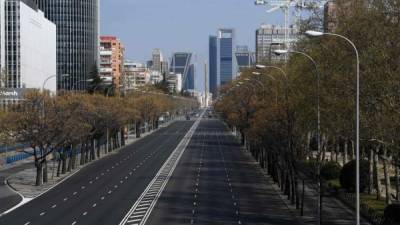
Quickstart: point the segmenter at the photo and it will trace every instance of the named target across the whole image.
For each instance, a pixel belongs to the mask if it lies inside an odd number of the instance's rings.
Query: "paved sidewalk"
[[[260,167],[258,163],[257,164],[258,170],[261,170],[269,184],[273,186],[277,191],[286,204],[297,217],[301,220],[304,225],[318,225],[318,198],[319,196],[317,191],[312,188],[312,184],[306,181],[305,185],[304,216],[301,216],[300,210],[296,209],[296,206],[291,204],[286,195],[283,195],[280,189],[276,183],[272,183],[271,180],[272,180],[265,170]],[[353,210],[336,198],[328,193],[323,198],[323,210],[322,217],[323,219],[321,224],[326,225],[354,225],[356,216],[354,210]],[[361,225],[370,225],[366,220],[362,219],[361,221]],[[302,182],[303,181],[299,180],[299,190],[301,194],[302,188]],[[246,151],[249,156],[250,156],[250,153]],[[252,158],[254,162],[254,158]]]

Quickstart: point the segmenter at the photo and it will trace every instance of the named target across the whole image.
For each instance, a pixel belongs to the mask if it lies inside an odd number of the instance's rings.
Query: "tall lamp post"
[[[306,35],[312,37],[331,36],[338,37],[347,41],[353,48],[355,52],[356,58],[356,115],[356,225],[360,225],[360,153],[359,149],[360,143],[360,66],[359,53],[357,48],[355,44],[348,38],[342,35],[334,33],[327,33],[316,31],[309,30],[305,32]]]
[[[317,86],[316,90],[317,96],[317,145],[318,153],[321,154],[321,128],[320,123],[321,125],[320,114],[320,73],[316,62],[311,56],[304,52],[293,50],[284,50],[278,49],[280,50],[275,50],[274,53],[278,55],[287,55],[291,53],[293,54],[297,54],[301,55],[305,57],[313,64],[315,71],[317,79]],[[320,157],[319,158],[320,162],[317,169],[318,177],[319,194],[320,194],[318,203],[319,205],[318,210],[319,208],[319,224],[322,224],[322,196],[323,198],[322,190],[322,186],[321,169],[322,163]]]

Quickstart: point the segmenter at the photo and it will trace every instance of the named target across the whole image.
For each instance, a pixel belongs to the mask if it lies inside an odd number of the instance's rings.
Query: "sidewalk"
[[[260,167],[260,166],[254,159],[248,151],[244,150],[252,159],[257,166],[257,167],[264,175],[268,183],[273,186],[287,206],[298,219],[305,225],[318,225],[318,193],[315,189],[311,188],[312,184],[306,181],[305,186],[304,216],[301,216],[300,209],[296,209],[296,206],[291,204],[291,203],[287,196],[282,194],[277,184],[272,182],[272,178],[268,175],[266,171]],[[356,219],[355,212],[350,208],[344,204],[339,200],[332,196],[327,193],[323,198],[323,208],[322,217],[323,219],[321,224],[326,225],[353,225],[356,223]],[[370,225],[368,222],[361,218],[361,225]],[[302,181],[299,180],[299,188],[300,194],[302,191]]]
[[[83,165],[78,165],[76,169],[70,172],[64,174],[60,174],[60,178],[56,176],[57,164],[52,161],[48,161],[48,173],[49,181],[41,186],[37,187],[35,184],[36,170],[33,164],[33,160],[31,159],[23,160],[0,168],[0,215],[6,211],[19,204],[23,199],[32,199],[47,191],[76,173],[86,166],[102,158],[118,153],[121,148],[134,143],[158,130],[156,129],[142,134],[140,138],[136,138],[135,135],[129,135],[126,141],[126,145],[109,153],[105,154],[102,150],[100,158]],[[179,120],[181,118],[176,118],[176,119],[163,124],[158,127],[160,129],[168,126],[175,121]],[[80,162],[80,155],[78,155],[77,162]]]

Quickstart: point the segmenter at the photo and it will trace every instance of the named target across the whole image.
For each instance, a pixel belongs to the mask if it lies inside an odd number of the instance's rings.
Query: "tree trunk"
[[[348,141],[346,140],[344,141],[344,145],[343,160],[343,165],[347,164],[348,160]]]
[[[43,161],[43,183],[47,183],[48,181],[48,168],[46,156]]]
[[[381,186],[379,176],[379,170],[378,166],[379,160],[378,151],[379,153],[379,148],[378,146],[375,153],[374,151],[374,161],[373,159],[374,169],[375,185],[377,201],[381,199]]]
[[[387,149],[388,148],[384,147],[383,158],[384,175],[385,181],[385,185],[386,203],[387,205],[391,204],[391,191],[390,177],[388,169],[388,158]]]
[[[58,159],[57,173],[57,175],[55,176],[59,177],[60,176],[61,168],[61,159]]]
[[[351,154],[352,158],[350,159],[354,160],[355,158],[355,145],[353,140],[350,141],[351,145]]]
[[[64,174],[65,174],[67,169],[66,167],[67,167],[66,163],[66,159],[67,157],[65,152],[63,152],[62,155],[61,159],[62,161],[62,169],[61,173]]]
[[[91,154],[90,161],[92,161],[96,159],[95,148],[95,139],[93,138],[91,138],[91,149],[90,147]]]
[[[43,183],[43,174],[42,165],[39,161],[35,162],[36,170],[36,180],[35,185],[37,186],[41,186]]]
[[[77,149],[75,148],[73,148],[71,154],[71,159],[72,169],[75,169],[76,168],[77,154]],[[76,147],[78,147],[77,145]]]
[[[369,183],[368,194],[372,194],[374,187],[374,156],[374,152],[372,148],[371,148],[369,152]]]
[[[396,200],[399,201],[400,201],[400,180],[399,167],[397,163],[397,159],[395,165],[395,171],[396,187]]]
[[[335,156],[335,162],[338,163],[339,162],[338,155],[339,157],[340,147],[340,142],[338,139],[336,143]]]

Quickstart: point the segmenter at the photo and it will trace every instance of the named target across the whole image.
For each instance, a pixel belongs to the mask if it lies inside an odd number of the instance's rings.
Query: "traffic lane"
[[[233,136],[229,134],[222,122],[214,120],[203,120],[196,132],[195,136],[203,135],[203,140],[196,138],[187,150],[164,191],[146,225],[169,224],[240,224],[268,224],[289,225],[298,224],[272,186],[268,185],[254,164],[242,151],[240,145]],[[198,192],[196,192],[195,184],[199,182]]]
[[[107,198],[105,203],[100,205],[103,208],[91,210],[94,214],[88,217],[82,217],[78,220],[78,224],[107,224],[112,225],[119,224],[122,219],[137,200],[165,162],[193,124],[192,122],[185,122],[187,126],[182,130],[170,136],[169,141],[163,143],[159,142],[155,150],[159,153],[149,160],[141,165],[140,164],[136,166],[136,170],[131,169],[132,174],[130,179],[128,170],[118,178],[118,176],[111,184],[109,190],[115,189],[111,195],[111,198]],[[89,204],[88,207],[84,207],[79,211],[83,212],[84,209],[90,208],[91,204]],[[129,177],[126,180],[127,184],[121,184],[121,180],[125,182],[125,177]],[[119,185],[116,189],[115,185]]]
[[[22,201],[22,197],[18,194],[11,190],[6,183],[6,179],[11,175],[17,173],[26,169],[33,168],[33,164],[27,163],[18,166],[0,171],[0,203],[1,201],[0,208],[0,214],[10,209],[18,204]]]
[[[132,169],[138,164],[142,163],[145,158],[150,156],[149,149],[154,149],[163,144],[182,137],[180,133],[184,133],[190,127],[190,123],[184,122],[179,122],[172,124],[169,128],[162,129],[147,137],[123,149],[121,152],[102,159],[84,168],[65,182],[38,198],[21,207],[0,219],[0,224],[24,224],[29,222],[40,221],[40,224],[54,224],[54,222],[69,215],[71,217],[77,217],[75,209],[83,203],[94,201],[97,193],[108,184],[119,174]],[[120,165],[115,164],[120,163]]]
[[[207,121],[202,121],[178,166],[150,216],[146,225],[169,224],[238,224],[235,202],[230,191],[229,182],[227,182],[225,169],[219,149],[218,144],[209,144],[209,142],[214,142],[216,138],[215,131],[209,127]]]
[[[193,193],[193,189],[195,185],[194,179],[197,173],[203,149],[203,144],[202,144],[204,137],[203,133],[204,129],[202,128],[200,123],[187,148],[176,168],[165,189],[159,199],[145,225],[157,225],[161,224],[170,225],[190,224],[190,220],[192,216],[192,207],[194,195]]]

